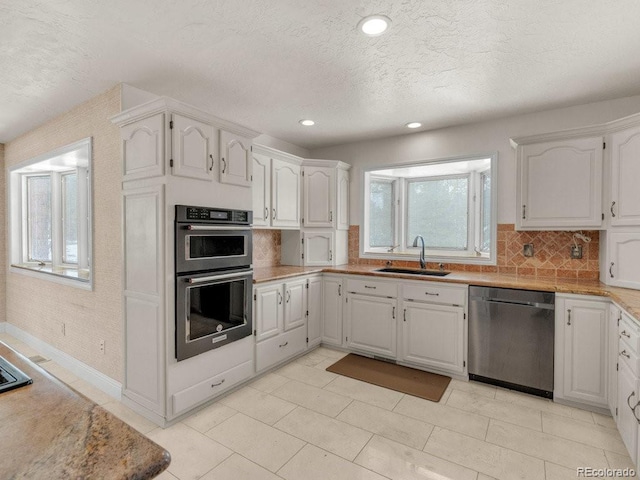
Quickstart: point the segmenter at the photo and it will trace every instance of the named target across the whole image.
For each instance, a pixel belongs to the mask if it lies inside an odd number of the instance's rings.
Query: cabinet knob
[[[407,322],[406,321],[406,310],[407,312],[406,307],[403,311],[403,321]]]
[[[624,351],[620,352],[620,355],[626,357],[628,359],[630,359],[630,355],[625,351],[627,350],[622,350]]]
[[[224,157],[222,157],[221,160],[223,164],[223,168],[221,173],[224,174],[226,170],[226,162]]]
[[[571,309],[568,309],[567,312],[568,312],[568,316],[567,325],[571,326]]]
[[[392,319],[395,319],[395,311],[396,307],[394,305],[392,308]]]
[[[212,171],[214,166],[214,161],[213,156],[211,153],[209,156],[211,161],[210,168],[209,166],[209,171]]]
[[[623,330],[621,333],[621,335],[626,336],[624,337],[630,338],[630,334],[625,331],[627,330]]]
[[[288,341],[283,344],[281,344],[280,343],[279,348],[286,347],[288,345]]]
[[[614,278],[614,273],[613,275],[612,269],[614,266],[615,265],[613,261],[612,263],[611,261],[609,269],[609,273],[611,278]]]
[[[523,205],[522,208],[522,219],[526,219],[526,205]]]
[[[272,210],[272,219],[275,220],[276,218],[276,210],[274,207]]]
[[[264,220],[266,221],[268,218],[269,211],[268,207],[265,207],[265,213]]]
[[[610,209],[612,217],[616,217],[616,216],[614,212],[614,207],[616,203],[617,202],[613,201],[612,202]]]
[[[225,382],[225,379],[223,379],[219,382],[211,385],[211,388],[214,388],[221,385]]]

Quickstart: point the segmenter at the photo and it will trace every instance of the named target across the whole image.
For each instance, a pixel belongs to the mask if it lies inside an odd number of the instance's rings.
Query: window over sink
[[[396,259],[409,260],[419,254],[419,248],[414,247],[414,240],[419,234],[424,238],[427,261],[496,264],[497,198],[497,158],[496,154],[432,160],[370,168],[364,171],[363,223],[360,234],[360,256],[367,258]]]
[[[10,260],[13,271],[40,276],[91,289],[91,169],[91,137],[28,160],[9,169],[10,253]]]

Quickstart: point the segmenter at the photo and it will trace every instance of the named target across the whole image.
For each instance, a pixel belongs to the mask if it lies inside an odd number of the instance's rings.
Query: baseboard
[[[7,322],[2,322],[0,325],[0,330],[9,334],[33,348],[71,372],[78,377],[92,385],[117,400],[121,400],[122,385],[113,379],[66,353],[54,347],[34,336]]]

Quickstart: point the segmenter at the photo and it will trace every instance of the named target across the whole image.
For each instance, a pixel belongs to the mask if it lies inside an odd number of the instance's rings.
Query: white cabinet
[[[609,207],[612,226],[640,226],[640,188],[638,188],[638,179],[640,179],[640,127],[635,127],[613,133],[610,138],[611,152],[611,202]]]
[[[401,324],[401,341],[399,357],[404,362],[418,365],[444,373],[461,374],[466,373],[466,309],[467,287],[421,282],[403,285],[403,299],[400,316]]]
[[[255,145],[253,156],[253,185],[252,192],[253,198],[254,226],[287,229],[300,229],[301,193],[301,159],[267,147]]]
[[[574,138],[536,143],[516,139],[517,147],[517,199],[516,228],[524,230],[572,230],[584,228],[596,228],[601,226],[603,213],[602,204],[603,137],[598,136],[586,138]]]
[[[348,262],[348,232],[343,230],[327,230],[305,229],[301,231],[282,231],[281,238],[281,265],[314,266],[329,266],[343,264]]]
[[[307,279],[307,344],[308,348],[313,347],[320,344],[322,330],[321,326],[322,322],[322,304],[323,300],[322,295],[322,276],[314,276]]]
[[[608,332],[607,375],[607,385],[608,404],[612,417],[616,418],[617,397],[618,385],[618,328],[621,317],[621,310],[616,304],[610,304],[608,318]]]
[[[305,228],[333,228],[339,230],[349,230],[349,171],[350,166],[342,162],[326,160],[304,160],[303,165],[303,219],[302,223]]]
[[[165,113],[159,113],[122,126],[121,130],[123,177],[123,182],[139,179],[155,177],[164,175],[165,129]]]
[[[311,328],[316,330],[314,342],[319,343],[319,318],[320,294],[317,287],[319,282],[319,277],[310,279],[304,277],[282,282],[274,282],[254,287],[254,317],[256,348],[256,371],[261,372],[302,352],[307,348],[307,321],[309,309],[313,309],[314,317],[314,322]],[[311,304],[307,301],[311,297]],[[308,287],[313,283],[313,288]]]
[[[220,130],[220,160],[219,164],[220,178],[220,182],[222,183],[246,187],[251,187],[252,162],[251,147],[251,139],[226,131]]]
[[[210,181],[213,180],[213,173],[214,155],[217,150],[217,129],[207,123],[174,113],[171,122],[172,148],[172,175]]]
[[[323,275],[322,284],[323,307],[322,318],[322,343],[337,346],[342,346],[343,306],[343,281],[341,277],[327,275]]]
[[[556,311],[555,374],[554,397],[602,407],[608,407],[607,394],[608,387],[607,362],[607,338],[608,326],[607,322],[608,302],[601,300],[589,300],[566,296],[556,295]]]
[[[319,266],[332,265],[335,246],[335,233],[331,231],[323,231],[319,232],[311,231],[303,231],[303,253],[304,265],[309,266]]]
[[[638,393],[638,378],[624,362],[619,362],[618,380],[617,419],[617,426],[623,441],[634,463],[637,459],[638,422],[631,407],[636,405],[640,399]]]
[[[640,289],[640,232],[630,232],[608,231],[606,235],[606,262],[604,266],[604,280],[606,284],[628,288]]]
[[[346,316],[348,326],[345,339],[346,345],[352,349],[393,359],[396,355],[396,317],[397,303],[396,299],[366,295],[349,292],[346,299]]]

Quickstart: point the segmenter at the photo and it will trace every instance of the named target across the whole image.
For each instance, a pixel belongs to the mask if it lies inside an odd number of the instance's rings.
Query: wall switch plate
[[[573,259],[582,259],[583,256],[582,251],[582,245],[573,245],[575,246],[571,246],[570,257]]]
[[[528,243],[523,245],[523,255],[526,257],[533,257],[534,255],[534,248],[532,243]]]

